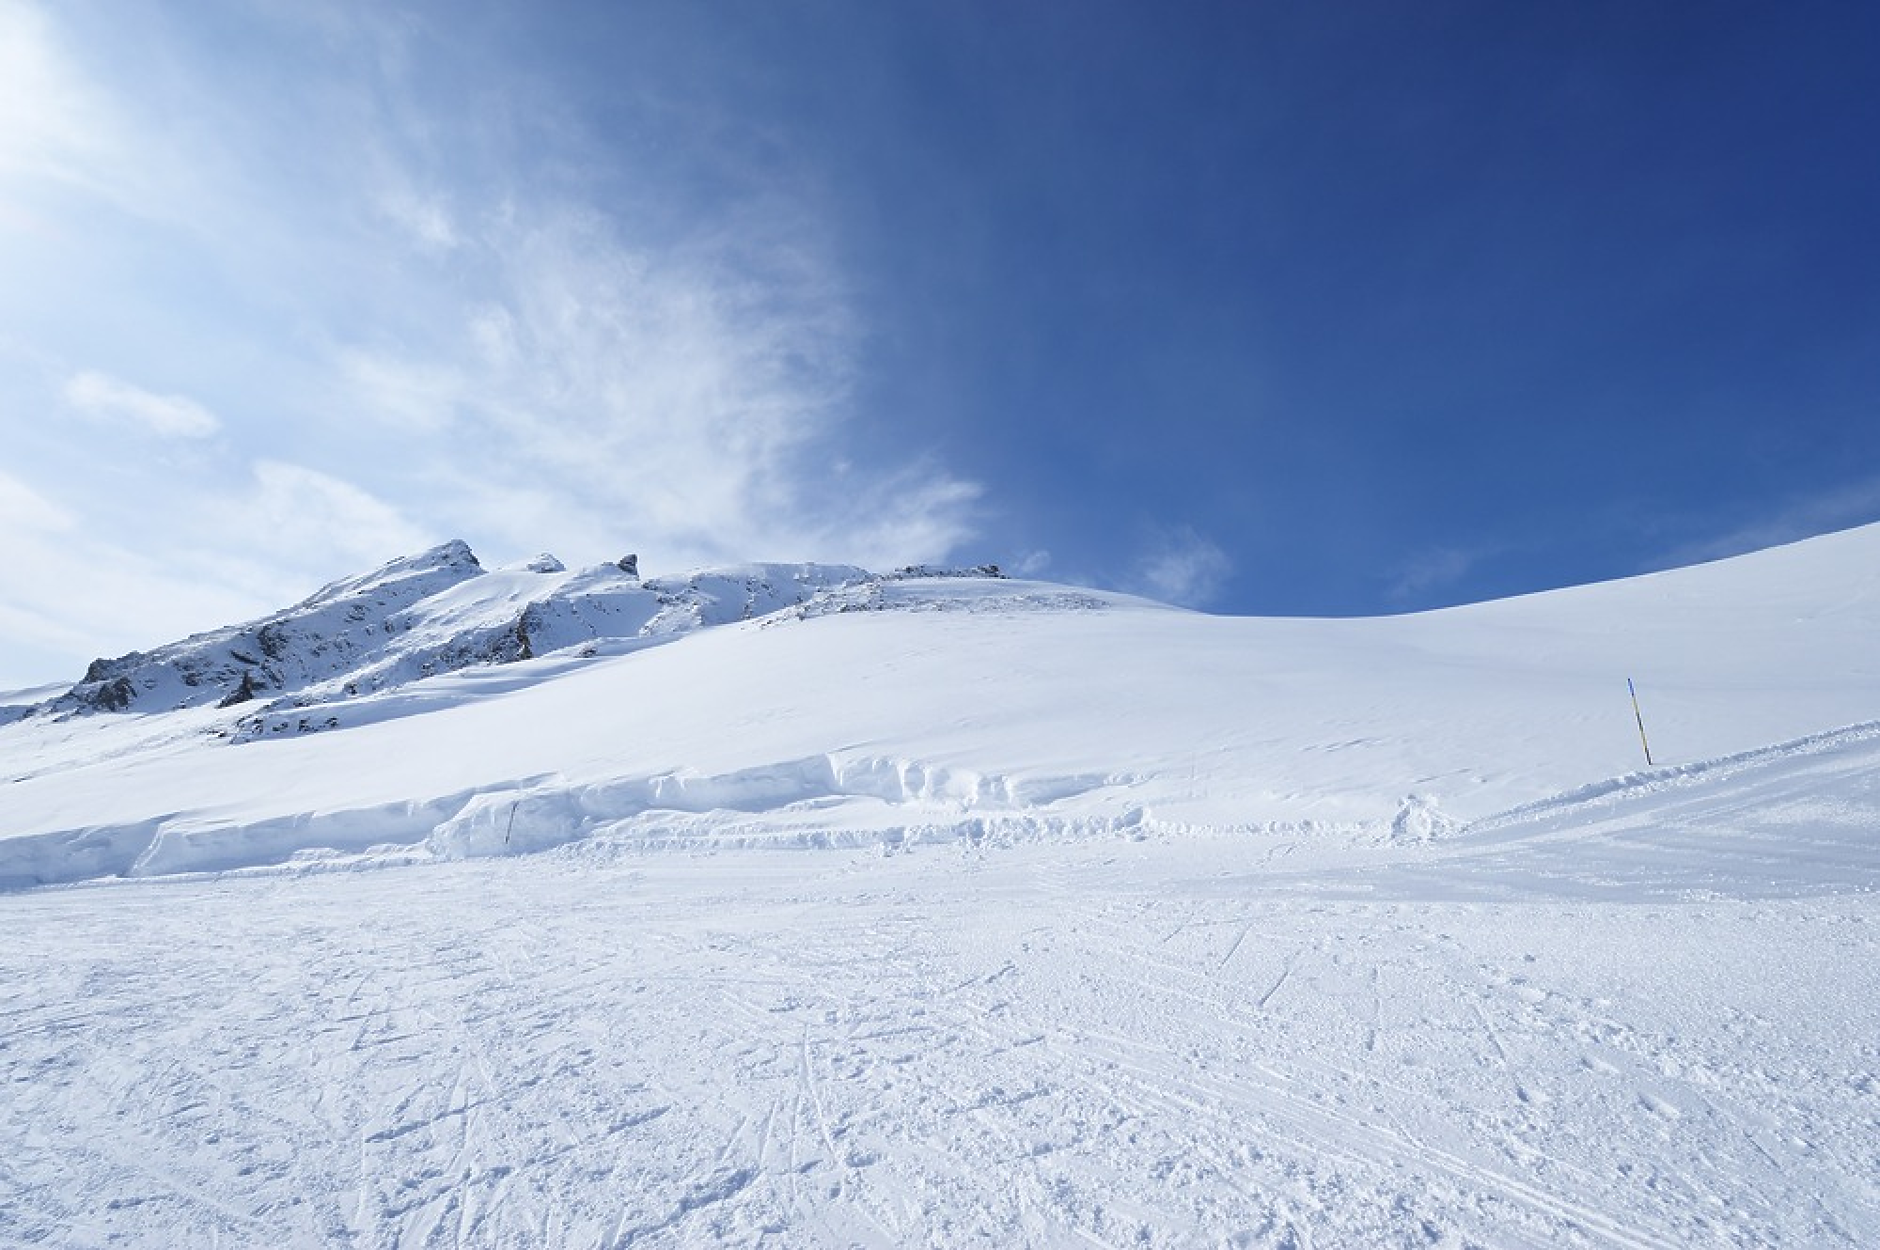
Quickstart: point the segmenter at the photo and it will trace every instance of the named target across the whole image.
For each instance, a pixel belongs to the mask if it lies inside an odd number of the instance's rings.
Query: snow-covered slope
[[[862,1246],[1629,1247],[1880,1244],[1880,1053],[1873,1012],[1880,985],[1880,528],[1866,528],[1695,569],[1438,613],[1368,621],[1228,620],[1041,582],[767,566],[641,584],[625,570],[476,572],[449,547],[327,590],[287,614],[128,659],[129,711],[102,711],[34,692],[0,722],[0,997],[0,1246]],[[276,688],[223,708],[229,682],[266,668]],[[1657,764],[1646,767],[1625,680],[1634,678]]]
[[[645,583],[620,569],[483,572],[460,543],[331,587],[279,617],[117,661],[38,713],[0,728],[0,880],[13,884],[276,863],[300,853],[392,847],[432,857],[516,853],[581,838],[809,844],[1026,836],[1091,830],[1314,829],[1381,837],[1439,835],[1493,814],[1645,768],[1625,681],[1636,678],[1657,765],[1673,768],[1880,718],[1880,526],[1728,561],[1633,580],[1414,616],[1362,620],[1222,619],[1093,591],[985,576],[875,577],[850,568],[759,566]],[[124,714],[73,715],[111,686],[129,687]],[[281,694],[257,712],[226,697],[243,678]]]

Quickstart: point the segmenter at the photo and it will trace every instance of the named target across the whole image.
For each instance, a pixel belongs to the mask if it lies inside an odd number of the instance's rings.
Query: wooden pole
[[[1640,711],[1636,691],[1632,679],[1628,678],[1628,690],[1631,696],[1646,761],[1649,767],[1654,765]]]

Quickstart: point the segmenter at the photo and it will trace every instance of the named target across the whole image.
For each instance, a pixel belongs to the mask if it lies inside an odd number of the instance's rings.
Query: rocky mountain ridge
[[[246,623],[216,629],[145,651],[93,661],[82,678],[62,694],[6,717],[146,713],[205,707],[244,708],[225,733],[241,739],[337,726],[339,706],[388,694],[425,678],[481,666],[506,664],[561,653],[616,653],[667,642],[697,630],[763,617],[834,595],[843,607],[869,602],[869,589],[890,581],[929,576],[1000,577],[996,565],[956,570],[909,567],[885,575],[846,565],[761,563],[701,570],[671,577],[641,578],[636,556],[572,572],[549,554],[504,569],[486,570],[465,542],[455,540],[324,587],[298,604]]]

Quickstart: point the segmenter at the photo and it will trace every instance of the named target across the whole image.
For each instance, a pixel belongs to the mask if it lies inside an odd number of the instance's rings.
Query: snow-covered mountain
[[[299,604],[254,621],[214,630],[143,652],[94,661],[82,679],[63,691],[36,691],[0,707],[0,724],[34,714],[151,713],[201,707],[242,708],[229,733],[240,739],[341,727],[348,707],[440,674],[572,651],[586,658],[658,645],[693,631],[761,617],[821,600],[815,611],[864,605],[883,582],[922,577],[1000,577],[995,565],[955,571],[912,566],[883,575],[844,565],[752,564],[642,580],[636,556],[574,572],[547,553],[514,568],[486,571],[465,542],[457,540],[326,586]]]
[[[801,603],[817,592],[866,580],[866,572],[847,566],[755,565],[642,581],[635,556],[573,573],[548,554],[515,568],[486,572],[464,542],[453,541],[362,575],[334,582],[290,609],[142,652],[95,661],[80,681],[39,709],[50,713],[157,712],[210,705],[225,708],[248,704],[237,724],[241,737],[336,727],[342,722],[331,710],[354,699],[397,689],[419,679],[472,666],[507,663],[577,647],[589,655],[664,642],[692,630],[748,619]]]
[[[1414,616],[1358,620],[1220,619],[1112,594],[998,577],[993,569],[875,575],[839,565],[756,565],[641,581],[631,560],[571,573],[546,556],[525,567],[486,573],[460,542],[334,584],[274,616],[92,666],[85,680],[0,730],[0,767],[9,800],[0,833],[0,880],[11,884],[240,866],[377,846],[448,856],[533,850],[576,839],[876,842],[1092,829],[1309,828],[1428,834],[1638,771],[1645,763],[1625,682],[1636,679],[1660,765],[1683,767],[1880,718],[1880,528],[1870,527],[1740,559],[1603,585]]]
[[[979,570],[898,572],[772,564],[642,581],[632,567],[481,569],[459,543],[335,584],[281,614],[96,665],[74,688],[0,700],[0,1244],[48,1246],[1490,1246],[1877,1245],[1880,1102],[1880,526],[1686,570],[1420,615],[1364,620],[1227,619]]]

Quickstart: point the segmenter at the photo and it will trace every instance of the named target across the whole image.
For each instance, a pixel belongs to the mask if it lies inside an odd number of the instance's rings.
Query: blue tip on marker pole
[[[1632,679],[1628,678],[1627,682],[1633,705],[1646,760],[1648,766],[1654,766],[1639,707],[1637,695]]]

